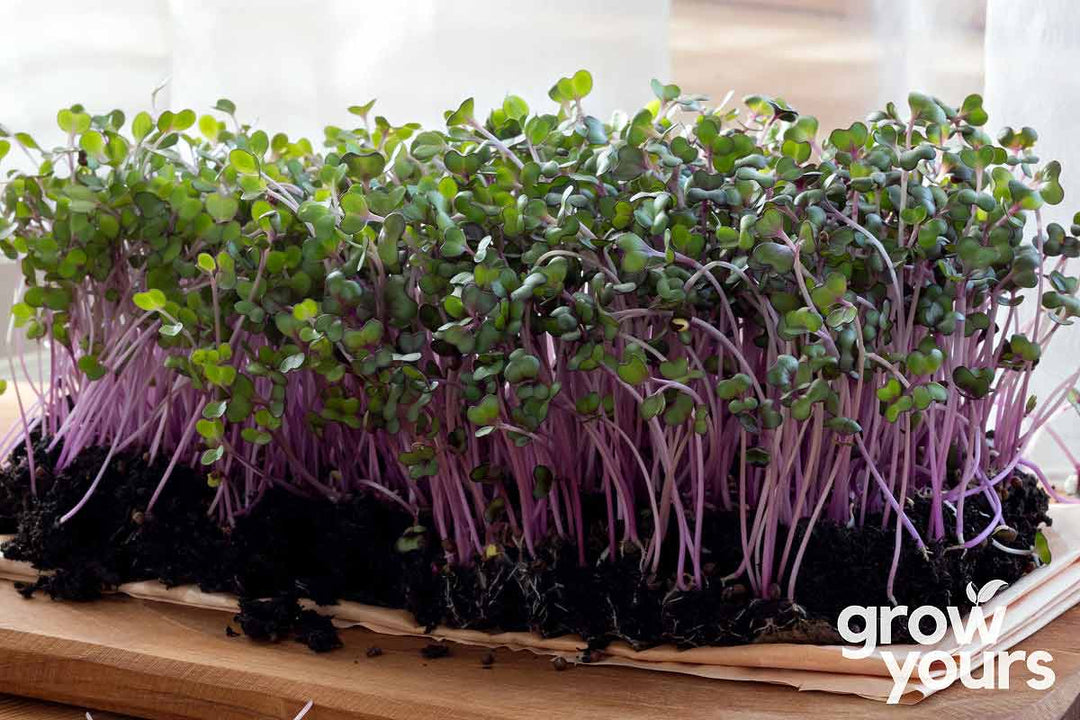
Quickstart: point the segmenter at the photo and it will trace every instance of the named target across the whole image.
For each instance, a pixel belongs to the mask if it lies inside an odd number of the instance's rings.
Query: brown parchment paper
[[[880,649],[866,659],[843,658],[841,646],[777,643],[681,650],[666,645],[635,652],[627,643],[615,642],[592,664],[615,665],[726,680],[769,682],[801,689],[854,695],[885,702],[894,686]],[[987,616],[999,607],[1006,607],[1005,622],[997,643],[985,644],[978,638],[964,646],[951,633],[935,646],[890,645],[886,649],[901,657],[905,652],[943,650],[956,656],[961,652],[973,653],[973,666],[978,667],[983,653],[1010,649],[1080,601],[1080,505],[1054,504],[1049,511],[1054,523],[1045,533],[1054,558],[1050,565],[1031,573],[1004,590],[985,605]],[[543,638],[531,633],[515,632],[495,633],[439,627],[428,634],[406,611],[345,601],[319,610],[334,615],[334,624],[340,627],[360,626],[377,633],[435,638],[473,645],[523,650],[575,660],[587,644],[578,637]],[[194,586],[166,587],[155,580],[122,584],[117,591],[137,599],[186,605],[232,613],[238,610],[237,599],[232,595],[204,593]],[[8,560],[0,556],[0,579],[32,581],[38,572],[25,563]],[[935,691],[915,681],[907,683],[900,703],[913,704]]]

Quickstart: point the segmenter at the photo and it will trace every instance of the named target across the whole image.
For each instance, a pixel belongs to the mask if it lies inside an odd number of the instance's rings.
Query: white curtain
[[[412,0],[383,3],[335,1],[312,4],[306,12],[293,11],[294,2],[275,0],[224,4],[210,0],[172,0],[174,46],[172,102],[191,105],[221,93],[230,93],[241,109],[262,119],[313,135],[326,123],[347,123],[346,106],[377,98],[376,111],[395,123],[414,121],[441,127],[444,110],[453,109],[467,96],[475,96],[478,112],[500,104],[508,92],[520,94],[535,107],[554,107],[545,95],[555,80],[585,67],[594,74],[594,90],[587,102],[590,111],[604,118],[617,108],[637,108],[650,98],[649,79],[668,76],[667,2],[608,0],[586,3],[561,0],[532,3],[483,0]],[[265,38],[273,49],[262,49],[258,39]]]
[[[444,110],[453,109],[466,97],[475,96],[478,112],[500,104],[507,93],[520,94],[535,107],[555,108],[545,94],[557,78],[587,67],[594,75],[594,91],[585,103],[590,112],[605,118],[616,108],[635,110],[651,98],[650,78],[669,79],[668,0],[623,0],[515,2],[492,0],[395,0],[383,3],[348,0],[301,2],[294,0],[100,0],[7,0],[0,10],[6,28],[0,47],[0,123],[52,143],[60,137],[54,118],[58,109],[80,101],[91,111],[143,109],[149,105],[151,91],[164,80],[169,82],[158,95],[158,109],[190,107],[205,113],[220,96],[235,101],[241,117],[271,131],[284,130],[294,137],[304,134],[318,145],[324,125],[353,123],[345,108],[378,97],[375,112],[398,124],[413,121],[441,127]]]
[[[907,94],[913,90],[934,95],[947,102],[958,104],[971,92],[981,92],[982,39],[985,0],[873,0],[873,19],[874,37],[879,50],[873,69],[877,76],[877,108],[891,101],[902,107]]]
[[[987,8],[985,51],[985,106],[995,127],[1029,125],[1039,132],[1039,140],[1035,149],[1042,162],[1058,159],[1063,165],[1061,183],[1065,191],[1065,200],[1057,206],[1045,208],[1044,221],[1060,223],[1068,232],[1074,210],[1080,210],[1080,145],[1076,139],[1080,110],[1080,50],[1077,31],[1080,21],[1080,4],[1072,0],[1039,0],[1035,2],[1016,2],[1012,0],[989,0]],[[1080,323],[1060,329],[1047,349],[1035,374],[1032,392],[1045,399],[1055,386],[1080,366]],[[1044,436],[1030,455],[1053,477],[1061,479],[1076,471],[1065,455],[1049,437]],[[1054,425],[1076,456],[1080,457],[1080,413],[1072,409]],[[1065,272],[1074,275],[1080,274],[1080,260],[1073,259]],[[1027,232],[1035,233],[1030,223]]]

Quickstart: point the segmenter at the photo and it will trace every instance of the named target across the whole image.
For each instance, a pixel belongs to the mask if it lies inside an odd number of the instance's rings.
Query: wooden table
[[[7,695],[0,695],[0,720],[86,720],[86,710],[69,705],[63,705]],[[130,717],[100,711],[92,711],[92,720],[134,720]]]
[[[27,601],[0,583],[0,692],[67,703],[80,710],[76,715],[50,704],[9,717],[82,718],[81,710],[95,708],[161,720],[291,718],[309,698],[316,703],[307,720],[362,718],[368,720],[566,718],[577,720],[671,718],[969,718],[973,720],[1080,717],[1075,701],[1080,693],[1080,608],[1074,609],[1020,645],[1020,649],[1052,651],[1057,683],[1045,693],[1029,689],[1019,666],[1013,674],[1011,691],[973,691],[956,686],[909,707],[892,707],[861,699],[759,684],[717,681],[623,668],[578,666],[558,672],[548,659],[527,652],[495,651],[495,665],[486,670],[480,661],[486,650],[453,645],[450,657],[428,661],[419,654],[425,640],[377,635],[357,628],[343,631],[344,649],[318,656],[292,641],[271,645],[226,636],[227,614],[116,597],[86,604],[58,603],[42,598]],[[384,650],[379,658],[365,656],[371,645]]]

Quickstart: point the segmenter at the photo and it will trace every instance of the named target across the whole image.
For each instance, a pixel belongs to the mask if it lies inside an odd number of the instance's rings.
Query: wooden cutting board
[[[43,598],[24,600],[6,583],[0,583],[0,692],[161,720],[252,720],[265,717],[290,720],[309,698],[316,703],[306,720],[360,719],[371,720],[488,720],[518,718],[592,720],[652,718],[970,718],[974,720],[1077,717],[1074,703],[1080,690],[1080,608],[1074,609],[1020,645],[1020,649],[1049,649],[1058,681],[1049,692],[1030,691],[1017,667],[1011,691],[973,691],[955,686],[911,707],[892,707],[856,698],[750,683],[726,682],[623,668],[576,666],[559,673],[548,660],[528,652],[495,651],[495,664],[488,670],[481,664],[484,649],[452,645],[450,657],[428,661],[419,654],[425,640],[377,635],[361,629],[343,630],[344,649],[318,656],[293,641],[270,645],[225,635],[226,613],[113,597],[87,604],[59,603]],[[372,645],[384,650],[379,658],[365,656]]]
[[[14,696],[0,696],[0,720],[86,720],[86,710],[72,706],[33,700]],[[132,720],[132,718],[95,710],[91,716],[93,720]]]

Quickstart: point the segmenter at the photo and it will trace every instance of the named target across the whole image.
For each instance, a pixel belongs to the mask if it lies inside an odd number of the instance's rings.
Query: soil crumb
[[[309,649],[317,653],[322,653],[343,647],[337,628],[332,624],[331,616],[323,615],[313,610],[305,610],[300,613],[296,626],[296,640],[307,645]]]
[[[420,652],[425,659],[432,660],[450,656],[451,652],[447,643],[431,643],[422,648]]]

